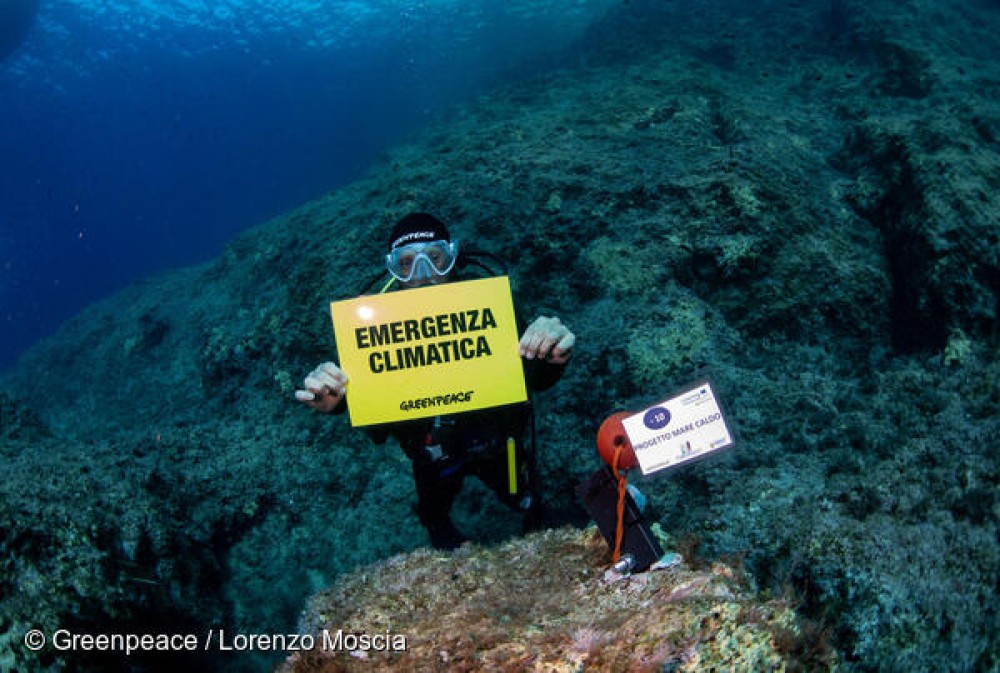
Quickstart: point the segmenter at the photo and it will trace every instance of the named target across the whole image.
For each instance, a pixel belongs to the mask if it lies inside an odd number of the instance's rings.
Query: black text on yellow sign
[[[484,334],[473,338],[468,334],[497,328],[496,318],[489,306],[416,319],[399,320],[389,323],[355,327],[356,344],[359,350],[375,349],[369,355],[368,364],[371,373],[382,373],[492,355],[488,339]],[[383,348],[393,348],[396,350],[378,350]]]
[[[419,288],[331,303],[331,312],[342,366],[349,378],[347,397],[353,426],[358,426],[468,411],[519,402],[527,397],[518,349],[518,336],[508,278],[500,277]]]

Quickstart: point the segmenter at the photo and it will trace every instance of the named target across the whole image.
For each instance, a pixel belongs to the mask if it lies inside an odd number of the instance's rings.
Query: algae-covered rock
[[[596,529],[558,529],[536,534],[491,549],[467,544],[451,555],[424,549],[391,558],[343,576],[331,588],[313,596],[301,621],[300,632],[310,637],[314,648],[292,655],[279,670],[283,673],[408,670],[417,671],[692,671],[837,670],[835,654],[814,626],[800,621],[787,601],[754,599],[733,568],[720,563],[699,571],[685,565],[623,577],[609,568],[610,551]]]
[[[50,435],[50,431],[38,414],[5,391],[0,390],[0,441],[9,442],[16,440],[27,441],[36,440]],[[0,444],[1,449],[5,444]]]

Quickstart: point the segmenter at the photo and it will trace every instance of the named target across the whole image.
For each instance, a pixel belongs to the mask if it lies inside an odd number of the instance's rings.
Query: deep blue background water
[[[10,366],[24,349],[90,303],[142,276],[215,257],[233,235],[363,174],[381,151],[502,77],[511,77],[572,44],[613,0],[551,0],[547,3],[444,0],[430,2],[282,0],[175,1],[43,0],[36,25],[20,48],[0,65],[0,370]]]

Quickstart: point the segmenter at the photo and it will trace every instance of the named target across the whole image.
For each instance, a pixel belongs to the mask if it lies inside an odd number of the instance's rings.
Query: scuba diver
[[[542,508],[534,473],[534,445],[526,445],[526,429],[534,426],[530,402],[456,414],[376,425],[365,429],[378,444],[393,436],[411,461],[418,500],[413,509],[428,533],[433,547],[452,550],[467,540],[451,521],[450,510],[466,476],[476,476],[513,510],[523,512],[525,533],[542,525]],[[414,213],[402,218],[391,231],[386,264],[391,277],[383,292],[396,283],[406,289],[454,281],[469,266],[488,268],[469,254],[459,256],[458,240],[453,242],[445,225],[430,214]],[[543,391],[557,382],[572,355],[576,337],[557,317],[540,316],[525,329],[518,343],[527,386],[530,391]],[[295,392],[296,399],[320,413],[337,414],[345,412],[348,375],[336,363],[324,362],[305,377],[304,388]],[[513,441],[518,475],[516,492],[510,493],[508,455]]]

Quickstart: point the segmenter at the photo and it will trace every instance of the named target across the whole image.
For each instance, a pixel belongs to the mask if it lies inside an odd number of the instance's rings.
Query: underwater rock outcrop
[[[698,571],[684,565],[625,577],[609,569],[610,550],[596,530],[555,529],[489,548],[467,545],[450,554],[425,549],[397,556],[340,577],[333,587],[312,597],[298,629],[311,639],[313,647],[293,655],[278,670],[282,673],[410,670],[415,671],[705,671],[836,670],[836,657],[818,626],[802,622],[788,602],[780,600],[762,601],[752,596],[738,571],[722,563]]]

